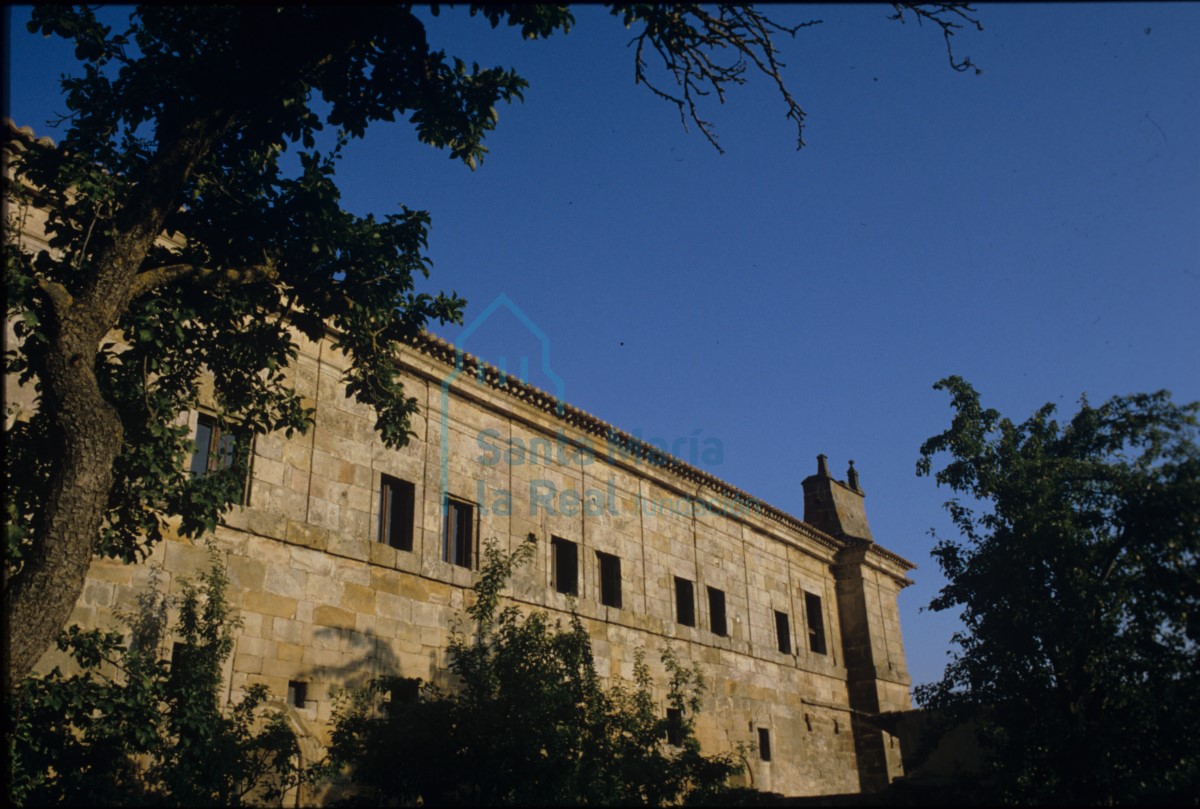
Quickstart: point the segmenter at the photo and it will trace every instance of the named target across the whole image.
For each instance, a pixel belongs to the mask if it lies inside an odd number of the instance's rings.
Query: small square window
[[[758,739],[760,759],[765,762],[770,762],[772,757],[770,734],[769,728],[758,728]]]
[[[777,635],[777,645],[780,652],[787,654],[791,654],[792,648],[790,634],[789,614],[775,610],[775,620]]]
[[[552,555],[552,583],[555,590],[561,594],[578,595],[578,547],[576,543],[557,537],[552,537],[551,541]]]
[[[413,551],[415,489],[414,484],[386,475],[381,475],[379,525],[378,541],[399,550]]]
[[[448,498],[445,501],[442,560],[461,567],[471,568],[474,554],[474,505],[465,502]]]
[[[809,649],[815,653],[823,655],[827,654],[827,648],[821,601],[819,596],[805,592],[805,607],[809,640]]]
[[[725,593],[721,590],[710,586],[707,589],[709,609],[710,627],[713,634],[720,636],[728,636],[726,613]]]
[[[667,744],[678,747],[683,745],[683,723],[682,710],[677,708],[667,708],[667,724],[666,731],[667,732]]]
[[[303,681],[293,681],[288,681],[287,692],[287,703],[295,707],[304,708],[307,698],[307,683]]]
[[[222,425],[216,417],[203,413],[198,414],[193,453],[189,466],[189,473],[192,478],[204,477],[212,473],[235,468],[238,460],[238,452],[248,457],[248,446],[239,446],[243,437],[240,431]],[[245,479],[243,476],[241,488],[233,501],[237,504],[243,504],[245,500]]]
[[[417,702],[419,699],[421,680],[417,678],[402,677],[395,680],[390,691],[390,697],[392,702],[396,704],[408,704]]]
[[[694,590],[692,581],[679,577],[674,578],[676,602],[676,619],[679,624],[692,627],[695,625]]]
[[[599,566],[600,588],[600,602],[606,606],[618,608],[622,607],[621,576],[620,560],[617,556],[597,551],[597,558]]]

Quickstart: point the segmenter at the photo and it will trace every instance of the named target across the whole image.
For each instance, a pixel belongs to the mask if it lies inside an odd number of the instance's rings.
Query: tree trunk
[[[117,410],[105,399],[93,371],[100,343],[128,309],[135,287],[135,279],[170,210],[179,204],[180,194],[196,165],[234,121],[231,114],[216,110],[180,126],[173,137],[168,135],[115,222],[117,232],[96,258],[97,272],[76,299],[60,286],[57,292],[44,287],[56,322],[41,374],[42,396],[40,403],[56,429],[56,446],[46,448],[53,454],[50,490],[35,523],[34,551],[17,577],[5,585],[4,599],[9,645],[4,684],[9,691],[27,675],[67,622],[82,589],[107,508],[113,477],[113,465],[123,446],[123,427]]]
[[[59,324],[57,338],[46,353],[42,405],[54,421],[57,445],[46,448],[52,455],[51,487],[35,528],[37,540],[33,557],[27,560],[22,573],[5,587],[4,606],[8,628],[9,655],[5,673],[7,691],[28,674],[68,620],[82,589],[106,508],[113,477],[112,467],[122,445],[123,427],[116,411],[101,395],[93,369],[99,341],[106,329],[96,336],[97,324],[80,309],[72,308]]]

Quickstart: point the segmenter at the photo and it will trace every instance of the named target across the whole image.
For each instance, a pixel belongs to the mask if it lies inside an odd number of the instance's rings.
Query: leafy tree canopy
[[[25,675],[60,630],[80,592],[92,552],[136,560],[162,536],[168,516],[177,517],[183,535],[201,534],[236,499],[243,468],[192,478],[184,470],[191,443],[177,416],[199,403],[201,376],[214,381],[211,402],[224,425],[240,425],[244,460],[249,435],[307,428],[313,412],[294,392],[290,367],[298,352],[295,329],[314,340],[330,328],[347,358],[346,391],[376,411],[379,434],[389,447],[405,443],[416,401],[404,393],[393,368],[394,348],[433,322],[460,320],[464,302],[454,294],[416,294],[413,280],[431,269],[425,250],[430,216],[415,209],[360,217],[341,209],[335,173],[340,154],[374,122],[407,117],[420,140],[475,168],[485,157],[484,139],[498,122],[497,105],[520,98],[527,83],[511,68],[481,66],[429,46],[424,25],[409,6],[250,6],[147,6],[131,11],[125,30],[113,30],[88,7],[36,6],[29,29],[73,41],[82,71],[62,81],[69,112],[57,146],[31,141],[15,145],[13,192],[48,211],[49,250],[30,255],[6,244],[5,278],[9,317],[16,320],[17,343],[5,366],[36,391],[36,410],[8,434],[8,560],[4,596],[10,646],[7,684]],[[612,14],[634,33],[636,76],[716,142],[696,103],[743,82],[750,66],[774,82],[798,134],[803,113],[784,85],[773,37],[797,32],[748,6],[611,5]],[[574,20],[565,6],[477,4],[468,13],[533,40],[569,30]],[[961,24],[977,24],[963,6],[938,3],[896,10],[940,26],[947,40]],[[284,171],[282,153],[296,154],[299,170]]]
[[[474,602],[467,611],[472,623],[469,634],[456,634],[448,651],[451,670],[460,684],[451,694],[409,678],[385,677],[373,680],[366,688],[344,694],[335,722],[326,773],[348,770],[357,803],[459,805],[665,805],[730,796],[725,781],[743,768],[732,753],[709,757],[703,755],[693,729],[703,687],[699,669],[682,665],[668,647],[661,656],[669,678],[667,703],[677,714],[672,747],[666,746],[669,722],[653,698],[650,671],[639,650],[632,684],[603,689],[594,666],[589,635],[575,614],[567,628],[551,622],[543,611],[523,615],[515,606],[499,607],[500,592],[516,566],[529,559],[534,546],[526,543],[511,555],[503,555],[492,542],[487,548]]]
[[[934,387],[950,392],[955,415],[949,429],[922,444],[918,474],[931,475],[935,458],[949,457],[934,479],[962,495],[945,504],[962,538],[940,538],[932,552],[949,582],[930,605],[933,610],[961,610],[964,629],[953,637],[959,649],[940,683],[917,688],[918,700],[960,719],[978,718],[1000,796],[1017,801],[1094,802],[1192,798],[1200,776],[1200,456],[1196,415],[1200,404],[1175,405],[1165,391],[1114,398],[1095,408],[1083,398],[1079,412],[1060,425],[1049,403],[1020,424],[982,406],[978,393],[960,377],[949,377]]]

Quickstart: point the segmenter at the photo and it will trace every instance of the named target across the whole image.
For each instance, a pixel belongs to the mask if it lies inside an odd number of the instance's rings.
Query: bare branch
[[[973,63],[968,55],[960,61],[954,57],[952,38],[957,31],[968,25],[979,31],[983,30],[982,23],[974,16],[976,12],[969,3],[945,2],[932,3],[892,3],[896,13],[888,18],[905,23],[905,11],[912,12],[920,26],[927,19],[941,28],[947,51],[947,55],[951,68],[960,73],[972,68],[977,76],[983,71]]]
[[[641,19],[645,27],[630,43],[635,45],[635,82],[645,84],[656,96],[676,105],[685,128],[689,118],[714,148],[723,153],[710,122],[700,117],[696,99],[712,94],[723,104],[728,86],[745,84],[747,63],[774,82],[787,108],[786,117],[795,123],[797,130],[797,148],[803,147],[802,128],[804,112],[787,89],[782,73],[782,64],[771,35],[781,32],[793,37],[802,28],[820,24],[820,19],[789,26],[776,22],[749,5],[719,5],[715,14],[698,6],[687,5],[648,11]],[[679,91],[670,93],[649,78],[645,59],[647,42],[658,55],[662,65],[675,81]],[[727,48],[734,58],[724,61],[718,57]],[[627,23],[638,18],[630,12],[626,13]]]

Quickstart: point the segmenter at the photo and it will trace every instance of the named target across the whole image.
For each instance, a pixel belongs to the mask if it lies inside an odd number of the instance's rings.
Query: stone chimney
[[[892,737],[875,720],[881,713],[911,708],[909,693],[910,679],[904,664],[896,595],[905,582],[902,569],[888,571],[880,559],[868,559],[874,542],[866,517],[858,471],[850,461],[846,482],[832,478],[825,454],[817,457],[817,473],[802,480],[805,522],[843,542],[831,568],[836,582],[836,597],[852,730],[859,763],[859,785],[864,794],[881,790],[894,778],[903,774],[903,765]]]
[[[839,538],[850,538],[874,541],[865,514],[864,499],[865,495],[859,484],[859,475],[851,460],[847,482],[834,479],[829,473],[826,455],[817,455],[817,473],[804,479],[802,483],[804,495],[804,521],[826,533]]]

